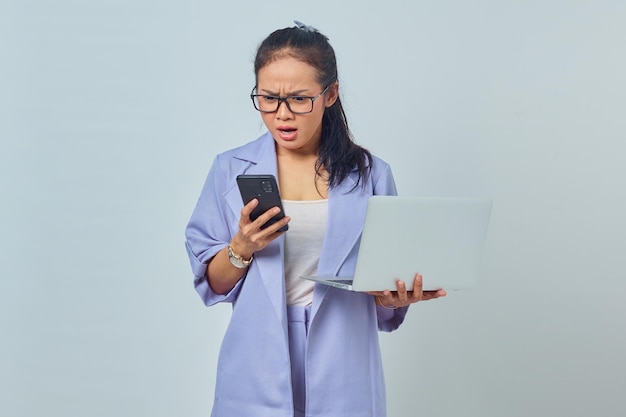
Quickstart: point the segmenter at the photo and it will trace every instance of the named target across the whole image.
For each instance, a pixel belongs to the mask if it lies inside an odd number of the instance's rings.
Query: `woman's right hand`
[[[258,199],[253,199],[242,208],[239,223],[239,229],[230,242],[230,246],[233,252],[240,256],[245,260],[250,260],[254,253],[266,247],[270,242],[283,234],[277,230],[289,223],[290,218],[286,216],[275,223],[263,229],[260,227],[281,211],[277,206],[262,214],[254,221],[249,220],[252,211],[258,204]],[[210,260],[207,267],[206,276],[210,287],[217,294],[227,294],[245,274],[246,269],[234,267],[229,260],[228,247],[225,247]]]
[[[262,214],[254,221],[250,221],[250,215],[258,203],[258,199],[253,199],[242,208],[239,223],[239,230],[234,236],[230,243],[232,250],[247,260],[251,258],[254,253],[266,247],[272,241],[283,234],[279,229],[288,224],[291,218],[286,216],[265,228],[260,228],[273,217],[280,212],[280,208],[274,207]]]

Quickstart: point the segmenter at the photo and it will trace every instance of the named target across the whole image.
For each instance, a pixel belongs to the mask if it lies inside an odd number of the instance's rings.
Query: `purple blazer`
[[[218,295],[211,291],[205,276],[208,261],[229,242],[238,228],[238,221],[243,204],[236,183],[236,176],[240,174],[277,174],[275,144],[270,134],[266,133],[253,142],[218,155],[211,168],[197,204],[186,230],[186,246],[195,279],[195,288],[207,306],[220,302],[232,302],[233,311],[220,351],[212,417],[292,417],[293,411],[287,326],[283,254],[284,238],[278,238],[257,254],[247,273],[228,294]],[[307,416],[378,417],[386,415],[385,388],[377,330],[393,331],[402,323],[408,308],[393,310],[376,307],[373,296],[316,284],[311,309],[306,360]],[[353,275],[368,198],[375,194],[396,195],[396,188],[389,165],[375,157],[372,164],[371,175],[364,188],[360,186],[353,190],[357,176],[354,171],[339,186],[329,189],[329,209],[327,227],[317,274],[332,275]]]

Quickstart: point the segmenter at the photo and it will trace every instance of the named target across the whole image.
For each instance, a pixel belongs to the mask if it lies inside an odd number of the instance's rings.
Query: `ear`
[[[338,97],[338,92],[339,86],[337,81],[334,82],[334,83],[330,85],[326,93],[325,94],[325,106],[326,108],[330,107],[337,101]]]

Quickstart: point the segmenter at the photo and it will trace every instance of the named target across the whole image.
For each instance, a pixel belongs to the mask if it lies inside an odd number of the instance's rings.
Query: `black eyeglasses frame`
[[[314,102],[328,91],[330,85],[326,86],[320,93],[315,96],[283,96],[285,97],[270,95],[258,94],[254,94],[257,87],[256,84],[252,90],[250,96],[253,103],[254,108],[258,111],[264,113],[273,113],[278,111],[282,102],[284,102],[290,112],[294,114],[308,114],[312,112],[314,108]],[[292,98],[311,99],[311,109],[305,112],[301,112],[293,111],[290,106],[287,100]],[[262,110],[257,107],[257,104],[255,98],[258,97],[271,97],[277,99],[276,109],[272,110]]]

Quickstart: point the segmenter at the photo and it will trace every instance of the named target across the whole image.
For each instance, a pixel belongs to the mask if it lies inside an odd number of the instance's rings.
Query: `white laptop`
[[[475,285],[481,262],[492,205],[492,200],[477,198],[438,198],[418,197],[374,196],[369,199],[361,240],[354,277],[308,276],[299,277],[324,284],[355,291],[396,291],[396,280],[404,280],[408,290],[412,290],[415,273],[422,273],[424,290],[443,289],[447,291],[470,288]]]

